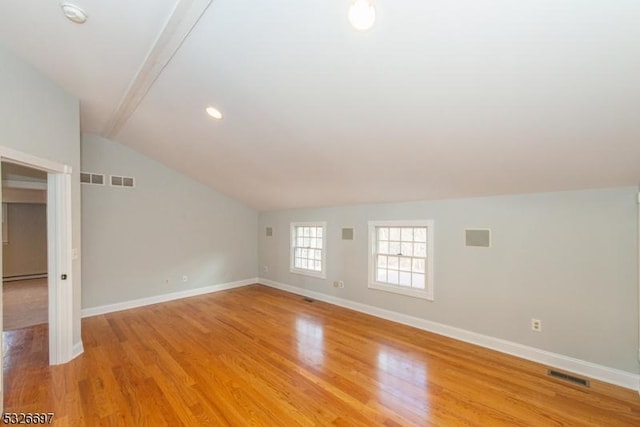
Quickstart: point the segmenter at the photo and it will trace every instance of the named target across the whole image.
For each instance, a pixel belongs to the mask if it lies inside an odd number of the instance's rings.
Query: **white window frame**
[[[326,222],[317,222],[291,222],[290,227],[290,272],[292,273],[305,275],[313,277],[325,279],[326,277],[326,257],[327,237]],[[294,251],[296,243],[296,227],[321,227],[323,235],[322,237],[321,260],[321,271],[310,270],[306,269],[296,268],[294,261]]]
[[[434,273],[434,220],[393,220],[391,221],[368,221],[368,288],[373,289],[380,290],[433,301],[434,299],[434,285],[433,281]],[[377,240],[376,231],[376,227],[427,227],[427,249],[425,283],[425,290],[410,288],[403,286],[377,282],[375,273],[376,265]]]

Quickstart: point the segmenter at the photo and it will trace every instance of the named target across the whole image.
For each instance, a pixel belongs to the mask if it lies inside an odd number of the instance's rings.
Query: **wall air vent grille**
[[[84,184],[103,185],[105,184],[105,176],[104,174],[100,174],[87,172],[81,172],[80,175],[80,182]]]
[[[354,228],[342,228],[342,240],[354,240]]]
[[[114,187],[126,187],[131,188],[135,187],[135,179],[132,177],[128,177],[111,175],[110,178],[110,185]]]
[[[468,247],[491,247],[491,231],[488,229],[465,229],[465,245]]]

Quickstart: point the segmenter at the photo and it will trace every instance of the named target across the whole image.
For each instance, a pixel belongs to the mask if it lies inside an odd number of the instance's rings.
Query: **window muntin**
[[[324,278],[325,276],[325,254],[326,240],[325,229],[326,227],[324,222],[312,223],[291,223],[291,256],[290,271],[303,274]]]
[[[369,287],[372,288],[396,292],[428,299],[433,299],[432,273],[433,267],[433,221],[378,221],[369,223],[370,247],[369,267],[370,273]]]

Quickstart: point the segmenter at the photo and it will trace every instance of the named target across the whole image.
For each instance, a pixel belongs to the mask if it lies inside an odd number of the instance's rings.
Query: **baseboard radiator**
[[[48,277],[48,275],[45,271],[45,273],[25,274],[23,275],[5,276],[2,278],[3,282],[8,282],[24,280],[39,279]]]

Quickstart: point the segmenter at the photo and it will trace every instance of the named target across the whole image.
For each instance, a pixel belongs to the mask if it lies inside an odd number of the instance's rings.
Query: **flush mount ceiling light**
[[[351,2],[348,13],[348,18],[352,26],[356,29],[362,31],[370,29],[373,25],[375,21],[376,13],[373,3],[373,0],[351,0]]]
[[[205,110],[207,114],[215,119],[219,119],[218,120],[222,118],[222,113],[216,108],[212,106],[208,106]]]
[[[68,2],[62,2],[60,6],[66,18],[75,23],[81,24],[85,23],[88,17],[85,11],[76,5]]]

